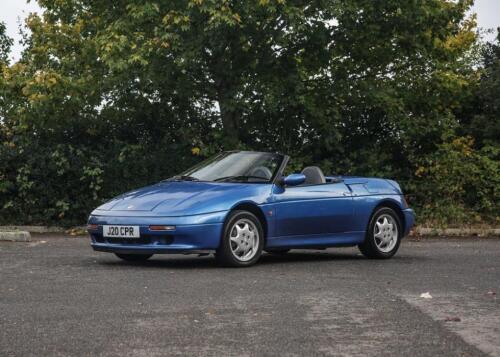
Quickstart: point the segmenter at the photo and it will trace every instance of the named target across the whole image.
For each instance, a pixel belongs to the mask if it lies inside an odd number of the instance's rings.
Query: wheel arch
[[[224,220],[224,226],[226,223],[228,218],[231,213],[237,210],[242,210],[247,211],[255,215],[259,220],[262,226],[264,233],[264,242],[268,241],[267,240],[268,230],[268,223],[264,213],[260,207],[254,202],[250,201],[245,201],[235,204],[228,212]]]
[[[397,201],[389,199],[385,199],[381,201],[377,203],[377,204],[372,211],[368,223],[369,226],[373,216],[377,210],[383,207],[391,208],[395,211],[399,218],[402,226],[401,228],[404,232],[406,221],[405,223],[405,218],[400,204]],[[368,231],[368,227],[367,227],[367,233]]]

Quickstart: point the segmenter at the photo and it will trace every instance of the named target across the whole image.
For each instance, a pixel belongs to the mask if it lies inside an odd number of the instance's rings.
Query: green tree
[[[13,43],[13,40],[6,35],[6,28],[4,23],[0,21],[0,65],[4,65],[9,63],[9,58],[8,58],[10,51],[10,49]]]
[[[453,112],[469,82],[470,69],[459,60],[475,40],[473,19],[464,19],[471,2],[431,0],[416,2],[387,1],[383,2],[363,1],[262,1],[258,2],[196,1],[143,2],[123,4],[117,16],[113,7],[105,5],[99,9],[103,17],[111,20],[97,36],[102,58],[114,70],[128,73],[139,67],[138,77],[147,72],[152,87],[164,93],[166,84],[191,99],[188,107],[197,108],[200,115],[192,117],[194,122],[209,120],[222,131],[224,145],[230,148],[239,145],[277,149],[299,154],[307,153],[313,160],[334,158],[344,170],[360,169],[381,172],[393,172],[394,167],[384,168],[401,155],[407,161],[412,155],[432,151],[444,132],[452,130],[456,124]],[[373,166],[363,156],[374,151],[380,159]]]
[[[48,7],[43,17],[32,15],[26,21],[32,33],[20,61],[5,69],[2,75],[3,91],[0,115],[4,120],[0,167],[3,188],[0,192],[1,219],[7,222],[18,221],[41,224],[51,221],[68,223],[81,223],[90,210],[103,200],[131,188],[160,180],[190,164],[193,160],[190,144],[177,128],[178,115],[170,120],[169,114],[175,113],[172,108],[150,100],[141,89],[142,85],[135,76],[114,75],[111,69],[100,61],[95,39],[97,19],[89,19],[82,13],[70,21],[62,10],[57,15]],[[83,5],[68,2],[61,5],[72,6]]]
[[[500,147],[500,45],[500,27],[497,32],[496,42],[487,43],[483,48],[482,53],[482,61],[480,69],[478,71],[479,80],[476,84],[474,92],[470,102],[464,104],[464,109],[459,116],[461,119],[461,127],[459,131],[462,135],[472,135],[476,140],[475,147],[492,146]]]

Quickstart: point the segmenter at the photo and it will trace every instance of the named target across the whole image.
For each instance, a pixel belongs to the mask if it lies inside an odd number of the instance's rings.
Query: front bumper
[[[91,247],[97,251],[128,254],[156,254],[179,253],[191,253],[213,251],[219,247],[223,226],[224,214],[220,212],[217,216],[213,214],[205,215],[178,217],[136,217],[98,216],[92,215],[87,223],[98,226],[96,230],[88,230],[91,240]],[[102,225],[132,225],[140,227],[140,238],[107,238],[103,236]],[[175,231],[153,231],[149,230],[149,225],[175,225]]]
[[[415,213],[413,209],[409,208],[403,210],[404,219],[405,227],[404,232],[404,236],[407,236],[414,225],[415,223]]]

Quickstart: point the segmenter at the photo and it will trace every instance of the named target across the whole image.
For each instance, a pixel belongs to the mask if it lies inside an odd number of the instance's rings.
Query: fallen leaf
[[[428,299],[432,299],[432,297],[430,293],[428,292],[424,292],[426,293],[422,293],[420,296],[421,298]]]

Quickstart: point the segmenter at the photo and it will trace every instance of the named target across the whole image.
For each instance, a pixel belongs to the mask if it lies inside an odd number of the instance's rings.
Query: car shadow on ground
[[[220,268],[224,268],[217,264],[213,254],[201,257],[195,255],[187,255],[183,256],[173,255],[156,255],[149,260],[142,262],[129,262],[120,260],[115,257],[97,260],[97,263],[103,266],[111,266],[115,267],[120,266],[151,268],[191,269]],[[348,261],[365,262],[373,264],[374,260],[368,259],[358,253],[352,252],[339,253],[330,251],[326,252],[322,251],[313,251],[309,252],[299,251],[295,252],[293,251],[283,255],[276,255],[264,253],[256,266],[261,266],[277,264],[287,264],[291,265],[302,264],[321,264],[331,262],[344,262]],[[405,260],[407,257],[395,256],[390,261],[398,261]]]

